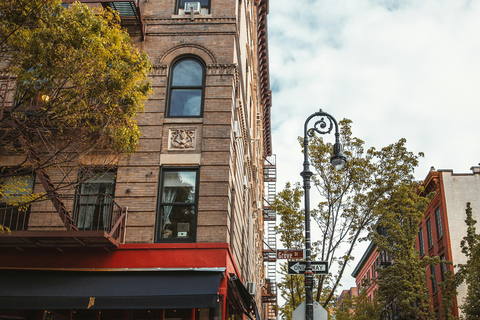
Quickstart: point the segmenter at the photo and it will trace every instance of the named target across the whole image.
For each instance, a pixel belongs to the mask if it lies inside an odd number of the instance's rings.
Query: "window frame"
[[[437,239],[439,239],[443,237],[443,232],[441,215],[440,208],[436,208],[434,212],[435,216],[436,227],[437,235]]]
[[[196,56],[192,55],[184,55],[174,60],[170,66],[169,70],[168,79],[167,96],[165,110],[165,118],[201,118],[203,117],[205,97],[206,81],[206,65],[203,60]],[[173,91],[176,90],[188,90],[186,89],[197,90],[201,89],[201,102],[200,106],[199,115],[171,115],[172,108],[171,107]],[[173,85],[175,67],[176,68],[181,62],[190,60],[198,63],[202,69],[202,82],[201,86],[183,86]]]
[[[431,265],[430,266],[430,272],[431,276],[430,276],[432,288],[432,292],[433,294],[437,293],[437,282],[435,266]]]
[[[160,168],[159,177],[159,184],[157,200],[156,215],[154,238],[154,243],[195,243],[197,235],[198,208],[199,198],[200,170],[200,166],[190,166],[188,167],[164,167]],[[163,232],[161,224],[163,220],[163,207],[168,205],[171,206],[179,205],[177,206],[183,206],[187,205],[194,206],[194,217],[192,223],[192,233],[191,237],[175,237],[165,238],[161,236]],[[195,172],[196,176],[195,187],[195,200],[191,203],[186,203],[164,202],[163,199],[163,192],[165,180],[165,174],[170,172]]]
[[[12,207],[10,210],[10,219],[7,220],[8,211],[8,206],[0,197],[0,225],[7,227],[12,231],[23,231],[28,230],[30,214],[31,212],[31,204],[28,204],[28,207],[22,211],[21,211],[19,207]],[[16,194],[10,195],[15,197],[16,196],[24,194],[34,194],[35,185],[36,181],[36,172],[21,172],[17,174],[12,172],[14,171],[11,168],[7,167],[0,168],[0,173],[12,173],[11,177],[27,178],[27,189],[31,185],[30,189],[20,194]],[[13,221],[11,221],[16,217],[16,224],[14,228],[12,225]],[[0,184],[4,184],[2,180],[0,180]],[[2,208],[6,210],[1,210]]]
[[[184,9],[184,6],[181,6],[181,4],[182,0],[176,0],[175,3],[175,13],[178,14],[180,13],[180,9]],[[208,1],[208,5],[204,6],[201,5],[201,7],[202,9],[207,8],[208,10],[208,14],[211,14],[211,5],[212,1],[210,0],[206,0]],[[194,1],[195,0],[191,1],[184,1],[187,2],[201,2],[200,0]],[[187,12],[184,13],[187,14]]]
[[[420,253],[422,256],[425,255],[424,241],[423,236],[423,230],[421,227],[419,230],[419,235],[418,233],[419,239],[419,248]]]
[[[443,253],[440,257],[440,263],[441,279],[443,283],[445,280],[445,274],[447,270],[446,261],[445,255]]]
[[[109,221],[109,218],[104,214],[114,210],[106,204],[106,197],[111,197],[113,201],[115,197],[118,169],[116,168],[99,168],[97,169],[93,168],[92,170],[87,172],[83,171],[79,172],[80,181],[76,187],[75,192],[73,213],[73,217],[76,227],[80,230],[108,230],[112,226],[105,223]],[[94,194],[84,194],[81,189],[87,184],[111,184],[113,189],[111,193],[104,192],[104,193],[99,192]],[[112,182],[96,182],[106,174],[114,174]],[[94,217],[95,215],[97,207],[102,211],[97,212],[97,213],[102,215],[102,219],[98,218],[102,223],[98,225],[95,225]],[[90,207],[94,207],[91,218],[92,219],[89,223],[90,227],[86,227],[87,221],[87,217]],[[81,212],[84,211],[83,227],[79,226]],[[95,202],[90,203],[91,197],[95,197]],[[94,181],[88,182],[86,181],[96,178]],[[88,198],[86,203],[82,201],[86,198]],[[103,194],[103,198],[99,197]],[[97,200],[101,198],[101,202]],[[81,210],[83,206],[85,210]],[[110,218],[112,213],[110,212]]]
[[[428,243],[428,247],[429,249],[433,247],[433,240],[431,226],[431,222],[429,217],[426,222]]]

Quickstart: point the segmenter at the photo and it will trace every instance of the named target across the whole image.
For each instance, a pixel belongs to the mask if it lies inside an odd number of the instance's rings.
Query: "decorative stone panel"
[[[195,150],[196,130],[192,128],[186,129],[170,129],[169,132],[168,150]]]

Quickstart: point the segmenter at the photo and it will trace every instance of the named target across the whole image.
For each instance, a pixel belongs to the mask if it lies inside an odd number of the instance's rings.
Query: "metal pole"
[[[309,168],[308,151],[308,137],[313,136],[315,132],[322,134],[330,133],[334,126],[335,128],[335,135],[336,145],[338,150],[334,150],[334,154],[341,154],[341,147],[339,140],[338,126],[336,120],[330,115],[323,112],[320,108],[320,111],[313,114],[307,118],[304,127],[304,155],[303,170],[300,174],[303,178],[304,197],[305,207],[305,247],[306,255],[305,286],[306,301],[305,320],[313,320],[313,290],[315,281],[312,269],[311,258],[311,245],[310,222],[310,185],[312,173]],[[308,124],[311,119],[318,116],[323,118],[316,122],[313,128],[308,129]],[[328,121],[328,124],[324,119],[325,117]]]

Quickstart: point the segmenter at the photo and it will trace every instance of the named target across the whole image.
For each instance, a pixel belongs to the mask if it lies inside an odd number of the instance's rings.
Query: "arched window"
[[[204,95],[205,75],[205,68],[202,62],[197,59],[190,57],[178,60],[174,63],[171,69],[169,87],[169,92],[167,112],[167,117],[202,117]]]

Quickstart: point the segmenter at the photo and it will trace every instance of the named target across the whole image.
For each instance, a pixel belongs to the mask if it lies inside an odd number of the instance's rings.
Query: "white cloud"
[[[469,172],[470,167],[480,162],[478,114],[480,103],[480,4],[476,1],[456,0],[417,0],[413,1],[377,0],[338,1],[330,0],[276,0],[270,1],[269,24],[269,47],[271,80],[273,93],[272,119],[273,129],[273,151],[277,156],[278,178],[277,189],[282,189],[287,181],[300,181],[303,160],[297,137],[303,134],[303,123],[308,116],[321,108],[339,120],[345,117],[353,120],[353,134],[366,141],[367,146],[383,147],[405,136],[411,151],[426,153],[416,172],[416,179],[424,179],[431,165],[438,169],[452,169],[456,172]]]

